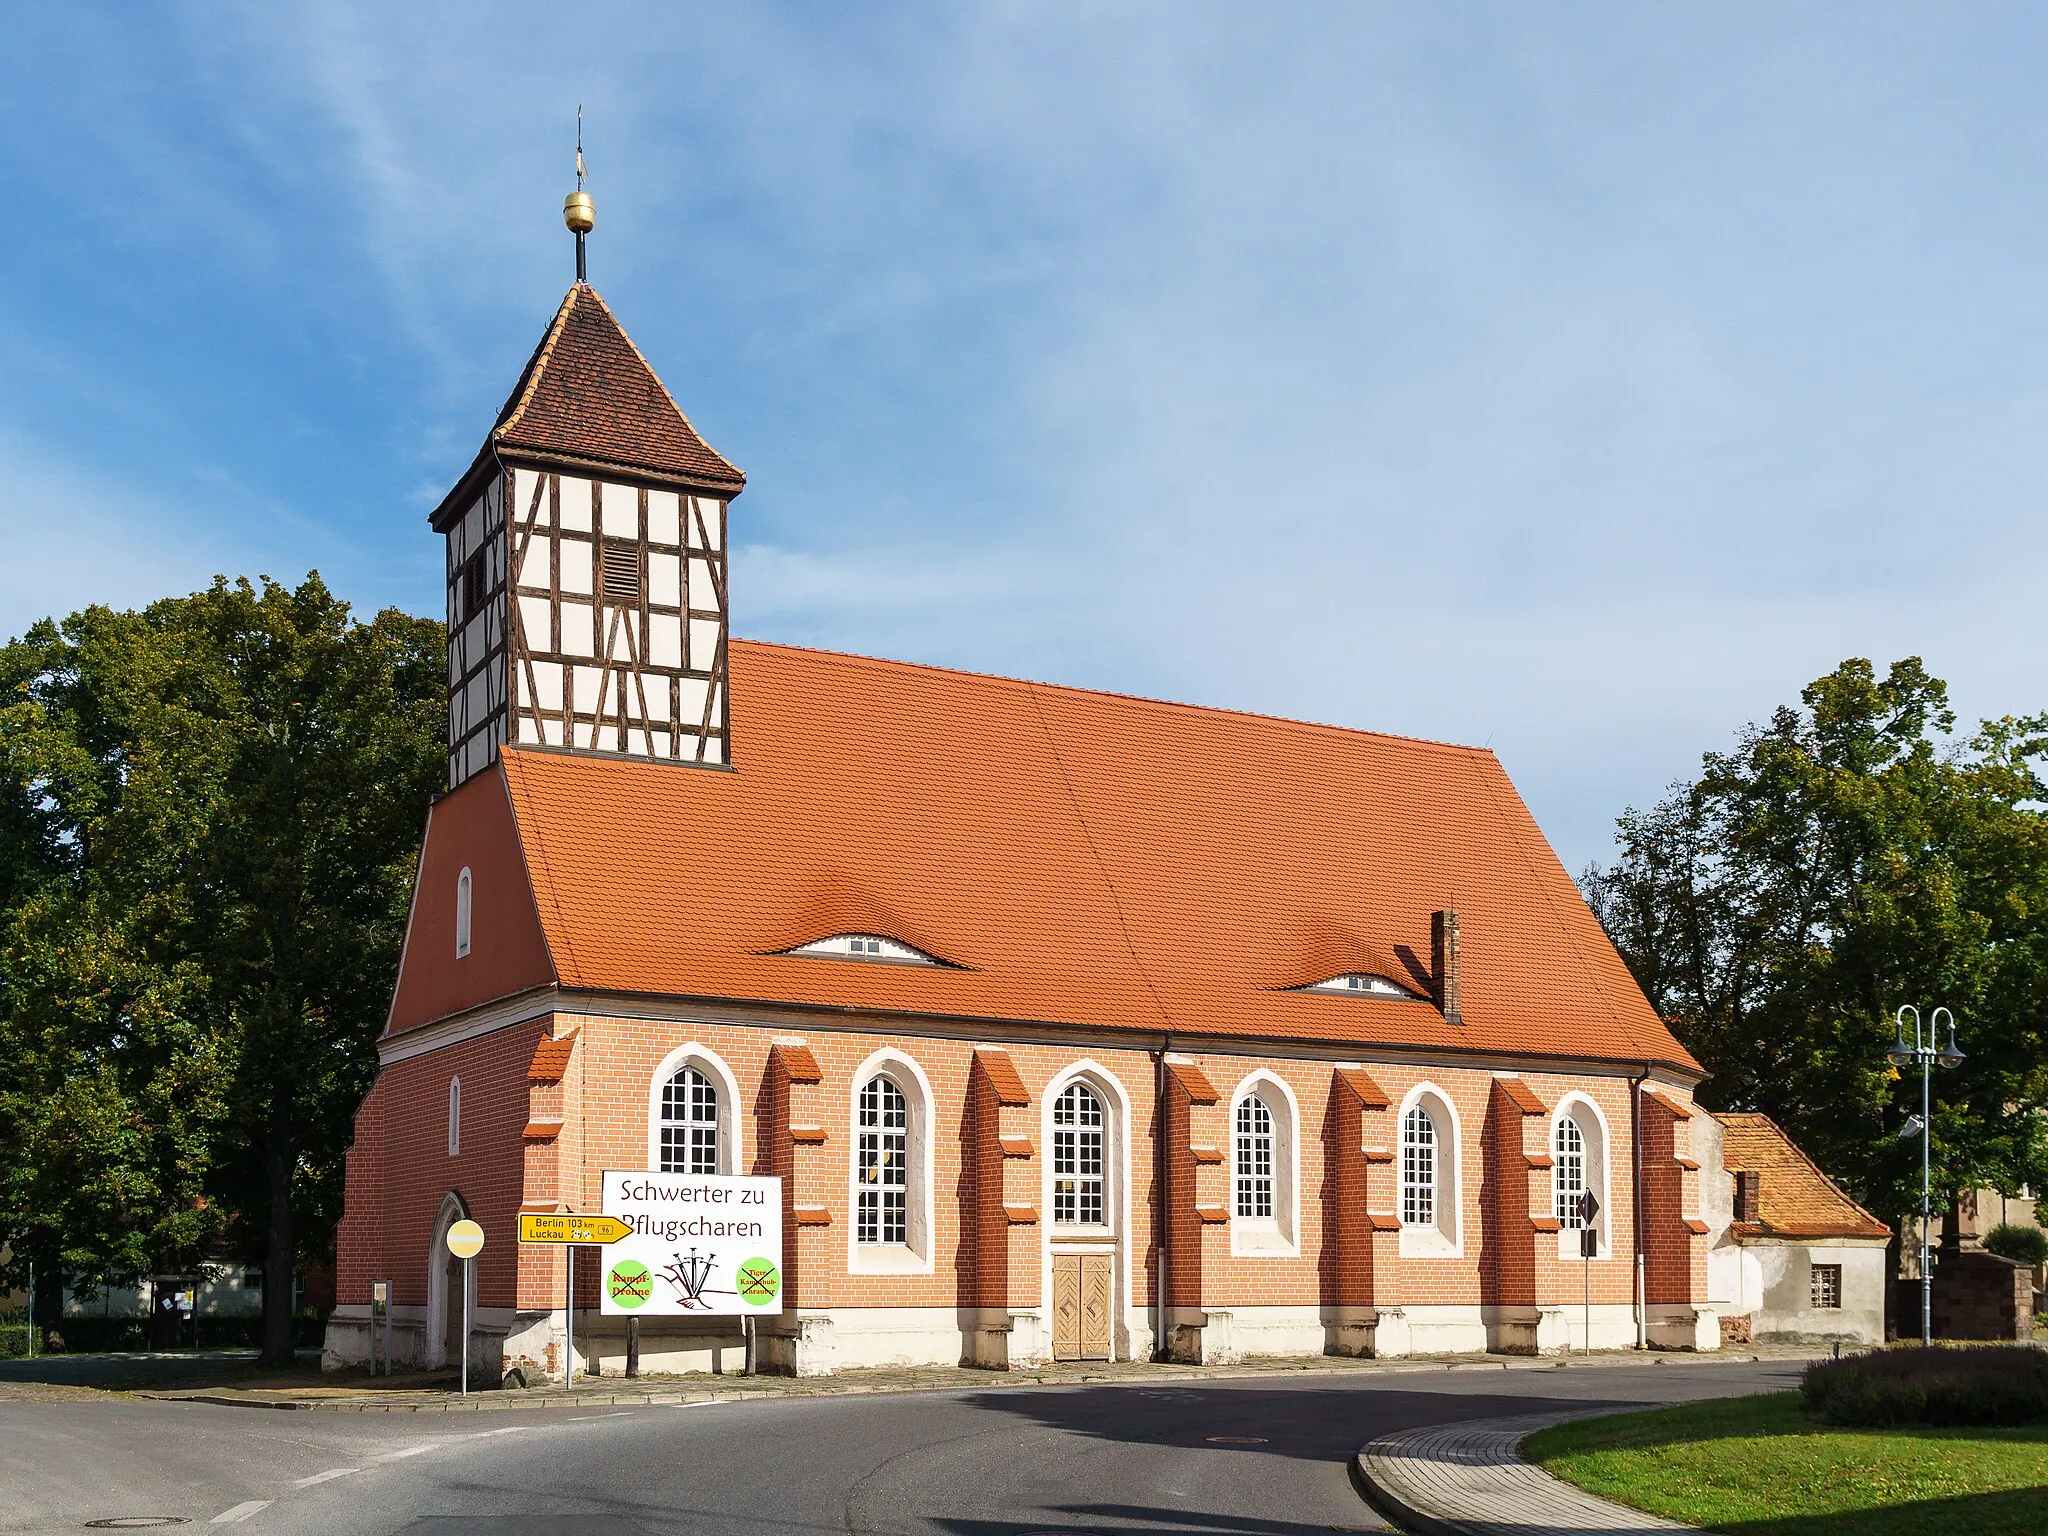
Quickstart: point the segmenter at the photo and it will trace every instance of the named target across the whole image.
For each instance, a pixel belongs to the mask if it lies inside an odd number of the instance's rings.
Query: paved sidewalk
[[[1358,1453],[1357,1466],[1369,1497],[1382,1514],[1422,1536],[1578,1536],[1579,1532],[1616,1536],[1696,1529],[1608,1502],[1554,1478],[1518,1455],[1519,1442],[1537,1430],[1584,1414],[1551,1413],[1450,1424],[1403,1431],[1374,1441]]]
[[[452,1381],[426,1385],[416,1378],[386,1384],[351,1373],[330,1384],[219,1386],[144,1391],[145,1396],[254,1408],[366,1412],[447,1412],[548,1409],[945,1390],[990,1390],[1069,1385],[1158,1384],[1169,1381],[1256,1380],[1294,1376],[1379,1375],[1450,1371],[1540,1371],[1617,1366],[1684,1369],[1773,1358],[1811,1358],[1811,1351],[1780,1351],[1767,1348],[1704,1354],[1619,1351],[1564,1357],[1449,1356],[1370,1359],[1319,1356],[1255,1358],[1227,1365],[1200,1366],[1138,1362],[1081,1362],[1010,1371],[949,1367],[861,1368],[823,1377],[677,1375],[586,1379],[572,1391],[558,1385],[519,1390],[477,1390],[463,1398],[452,1391]]]

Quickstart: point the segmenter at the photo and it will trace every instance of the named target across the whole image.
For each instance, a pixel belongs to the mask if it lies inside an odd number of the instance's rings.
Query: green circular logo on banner
[[[637,1309],[646,1303],[652,1296],[652,1277],[647,1267],[637,1260],[625,1259],[613,1266],[606,1279],[610,1298],[621,1308]]]
[[[743,1261],[736,1271],[735,1282],[739,1297],[746,1304],[758,1307],[767,1305],[775,1300],[779,1291],[780,1277],[777,1265],[764,1257],[756,1257]]]

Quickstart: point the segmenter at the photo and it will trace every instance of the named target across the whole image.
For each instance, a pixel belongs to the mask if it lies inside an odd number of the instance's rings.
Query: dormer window
[[[788,955],[855,959],[874,962],[944,967],[945,962],[919,949],[879,935],[863,933],[846,933],[818,940],[781,952]]]
[[[1355,972],[1347,972],[1299,989],[1303,991],[1410,1000],[1420,1000],[1418,994],[1378,974]]]

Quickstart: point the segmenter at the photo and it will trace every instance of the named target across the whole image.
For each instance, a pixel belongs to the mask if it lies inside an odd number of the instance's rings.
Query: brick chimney
[[[1733,1218],[1737,1223],[1752,1224],[1760,1223],[1760,1174],[1753,1171],[1736,1171],[1734,1175],[1734,1204]]]
[[[1433,913],[1433,965],[1439,1003],[1447,1023],[1462,1026],[1461,1003],[1459,916],[1456,910],[1446,909]]]

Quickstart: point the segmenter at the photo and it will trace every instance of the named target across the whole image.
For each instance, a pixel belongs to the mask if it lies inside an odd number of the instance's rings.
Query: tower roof
[[[731,496],[744,488],[745,475],[703,440],[596,291],[581,280],[570,289],[499,414],[485,448],[434,517],[436,528],[494,449],[531,456],[590,471],[613,469],[636,472]]]

